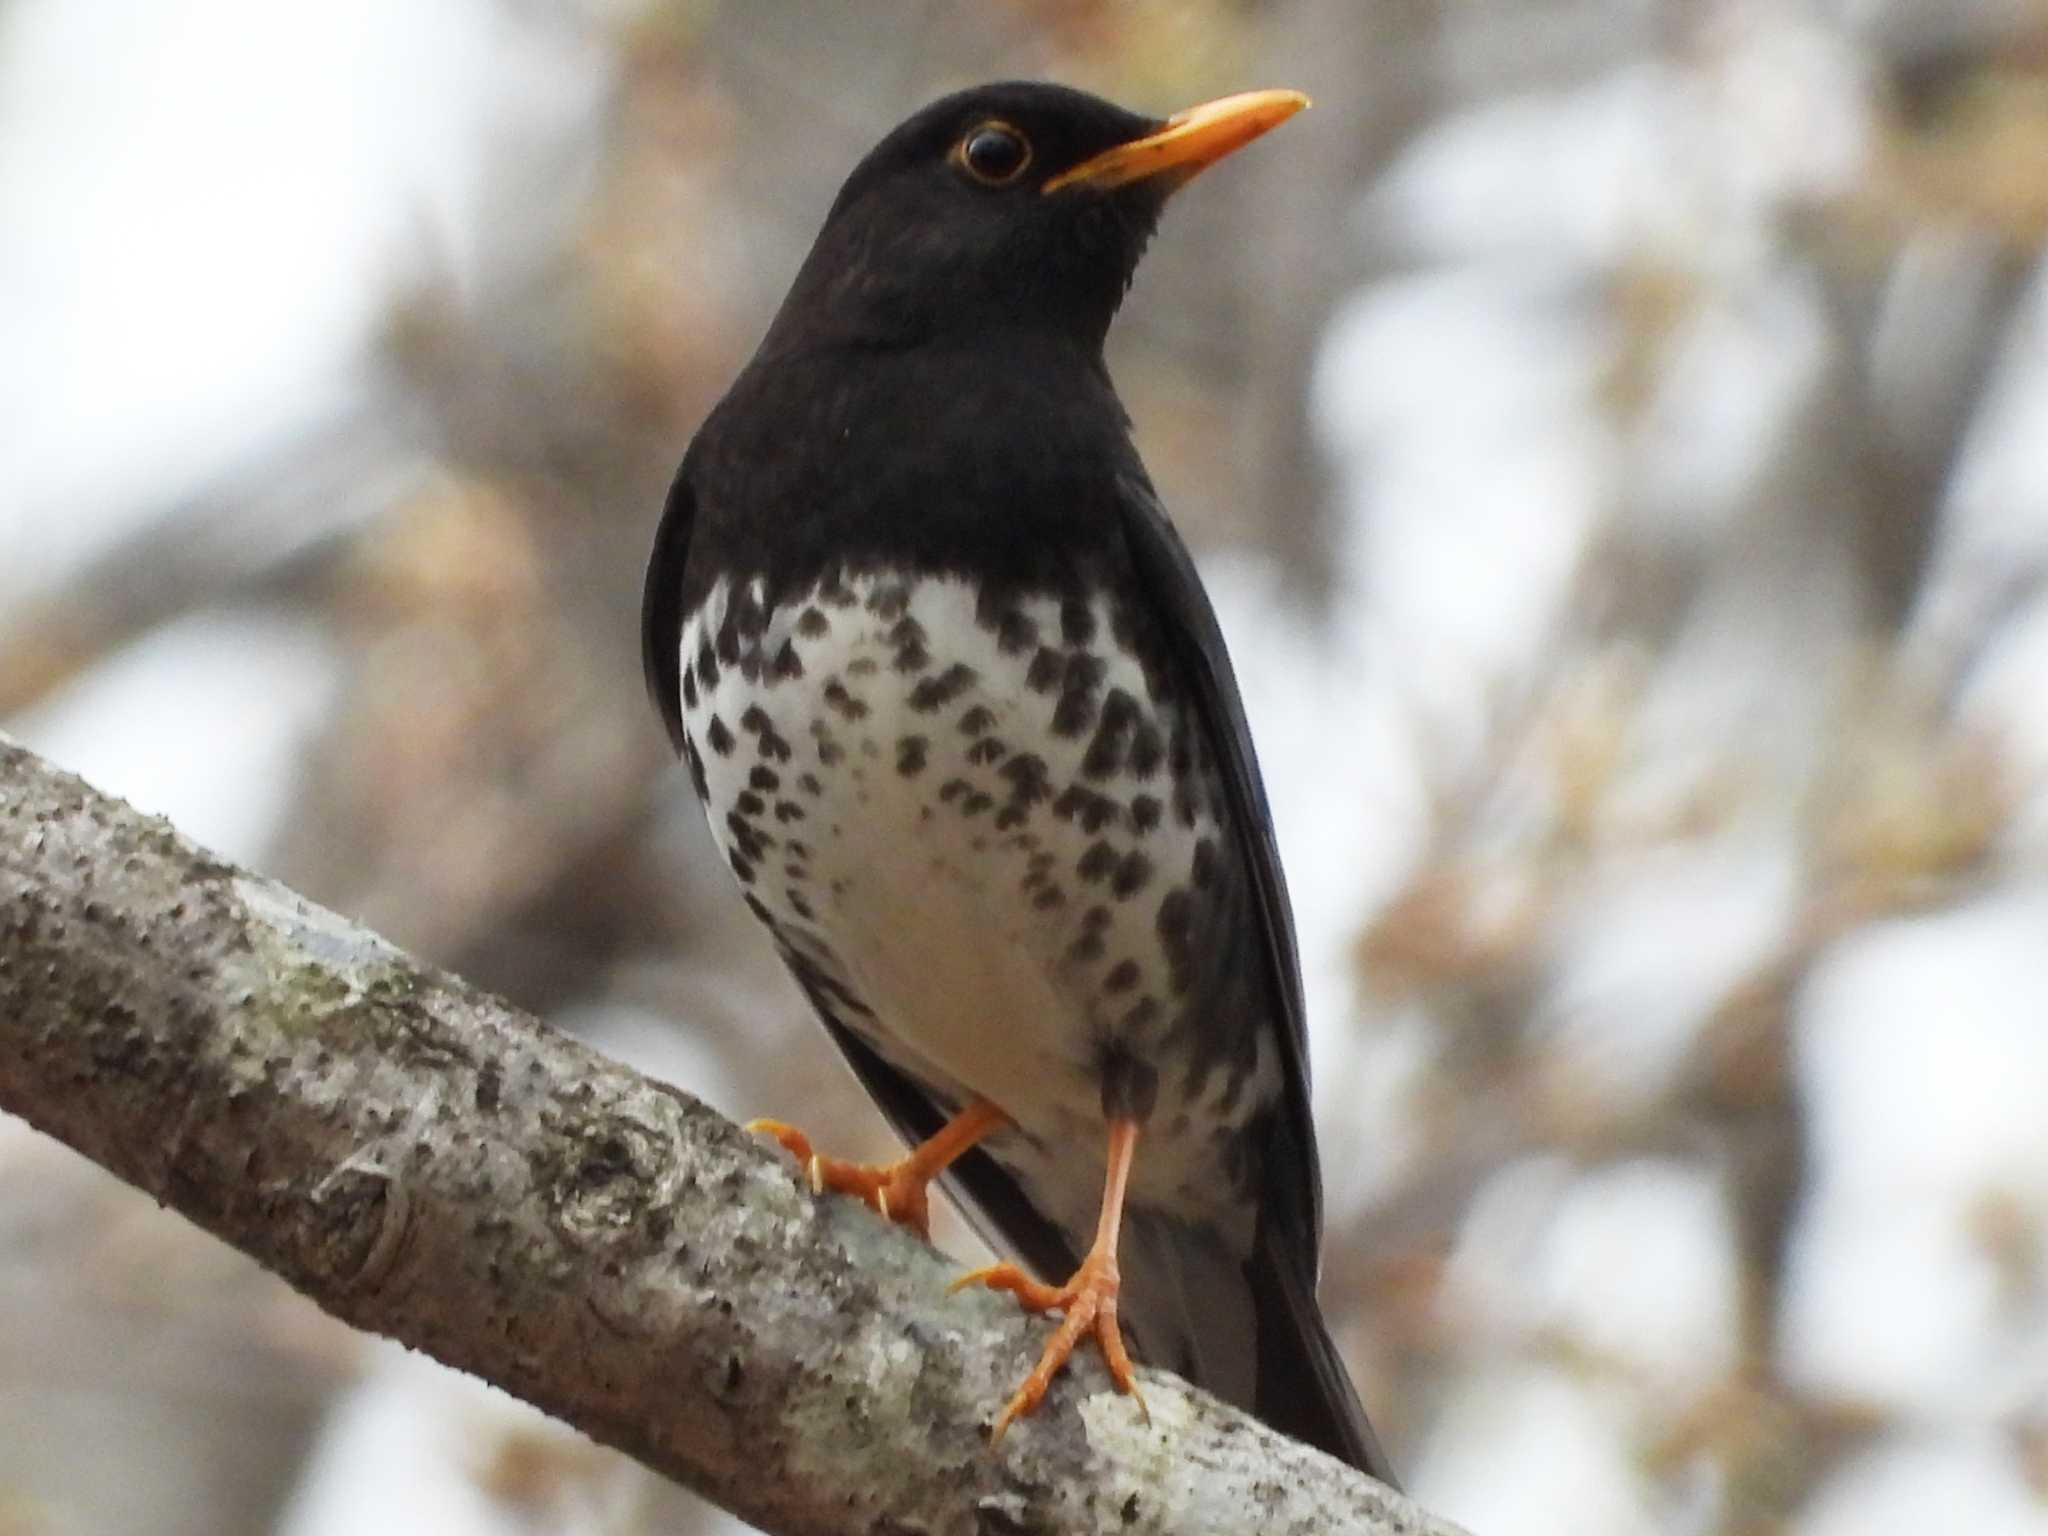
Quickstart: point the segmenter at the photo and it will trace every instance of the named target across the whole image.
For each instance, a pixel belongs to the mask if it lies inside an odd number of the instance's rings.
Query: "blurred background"
[[[0,728],[187,831],[737,1114],[790,1114],[839,1152],[882,1154],[887,1139],[742,911],[641,692],[638,585],[665,485],[693,427],[759,336],[843,173],[889,125],[935,94],[994,76],[1056,76],[1157,113],[1251,85],[1305,87],[1317,108],[1199,183],[1173,207],[1112,340],[1112,364],[1165,497],[1199,551],[1242,671],[1301,921],[1331,1219],[1324,1296],[1366,1401],[1417,1495],[1481,1534],[2048,1532],[2048,17],[2042,0],[947,0],[882,6],[723,0],[0,0]],[[736,1524],[503,1398],[330,1322],[235,1256],[12,1121],[0,1122],[0,1534],[726,1533]]]

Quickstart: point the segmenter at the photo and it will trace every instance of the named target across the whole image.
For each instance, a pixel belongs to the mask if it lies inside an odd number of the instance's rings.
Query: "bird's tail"
[[[1247,1270],[1257,1314],[1257,1382],[1251,1410],[1262,1422],[1337,1457],[1390,1487],[1400,1488],[1393,1469],[1368,1420],[1320,1312],[1313,1281],[1302,1264],[1263,1227]]]
[[[1399,1487],[1322,1320],[1312,1282],[1285,1242],[1272,1238],[1264,1224],[1249,1262],[1227,1251],[1215,1232],[1133,1206],[1128,1212],[1120,1255],[1124,1276],[1123,1321],[1142,1359],[1173,1371],[1284,1433],[1331,1454],[1392,1487]]]

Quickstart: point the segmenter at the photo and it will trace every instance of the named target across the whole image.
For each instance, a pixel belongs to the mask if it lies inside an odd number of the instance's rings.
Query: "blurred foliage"
[[[1528,1530],[1813,1531],[1838,1480],[1934,1409],[1828,1391],[1788,1368],[1783,1319],[1794,1226],[1817,1192],[1800,1009],[1815,970],[1852,937],[2038,878],[2037,783],[1997,723],[1965,706],[1972,666],[2039,577],[1974,556],[1948,629],[1927,593],[1945,567],[1944,509],[2025,318],[2048,218],[2048,16],[2037,5],[1703,6],[1563,0],[1498,8],[1313,0],[1010,0],[994,6],[677,3],[502,4],[504,25],[557,28],[602,58],[601,110],[557,156],[499,147],[474,262],[422,247],[393,290],[360,408],[135,521],[54,590],[14,592],[0,623],[0,718],[31,720],[104,663],[191,612],[287,613],[331,643],[337,682],[263,859],[266,869],[420,950],[743,1113],[800,1111],[821,1142],[853,1155],[887,1143],[730,894],[639,688],[639,577],[666,483],[691,429],[747,355],[850,161],[914,102],[991,75],[1056,75],[1159,110],[1247,84],[1300,83],[1320,98],[1287,152],[1220,172],[1173,214],[1118,327],[1111,358],[1166,499],[1205,553],[1249,553],[1291,600],[1279,619],[1334,647],[1362,598],[1345,575],[1380,483],[1305,421],[1340,306],[1465,261],[1385,213],[1390,171],[1492,106],[1558,109],[1649,69],[1685,99],[1702,181],[1726,172],[1726,200],[1587,257],[1502,239],[1469,266],[1545,282],[1548,318],[1598,342],[1587,428],[1616,463],[1678,452],[1658,426],[1710,326],[1788,284],[1823,318],[1812,378],[1768,425],[1762,464],[1700,514],[1627,468],[1606,477],[1557,627],[1469,681],[1477,729],[1437,698],[1406,720],[1422,767],[1417,854],[1374,887],[1359,849],[1345,1007],[1317,1071],[1335,1186],[1324,1292],[1375,1422],[1447,1513],[1517,1506]],[[75,1456],[0,1455],[0,1533],[152,1531],[350,1530],[285,1502],[355,1346],[202,1240],[21,1137],[0,1142],[9,1306],[0,1310],[0,1446],[65,1402]],[[1545,1291],[1576,1189],[1642,1169],[1700,1178],[1725,1212],[1736,1278],[1725,1360],[1682,1388]],[[695,1530],[714,1518],[546,1426],[478,1417],[459,1478],[508,1530]],[[1550,1487],[1467,1410],[1557,1380],[1610,1435],[1618,1471]],[[1766,69],[1804,48],[1837,61],[1869,131],[1848,175],[1809,174],[1797,119],[1775,150]],[[2012,1317],[2042,1312],[2048,1212],[2032,1187],[1981,1189],[1965,1218]],[[1728,906],[1769,908],[1768,932],[1705,983],[1693,978],[1690,905],[1736,864]],[[1701,1000],[1665,1060],[1627,1028],[1633,987]],[[2048,1389],[1995,1421],[2048,1502]],[[1442,659],[1389,643],[1373,677],[1333,671],[1332,716]],[[1681,896],[1617,982],[1598,945]],[[1750,630],[1785,640],[1764,662],[1699,663],[1697,652]],[[1395,397],[1427,358],[1371,357],[1363,366]],[[1748,705],[1782,687],[1798,694],[1780,715]],[[1277,795],[1298,768],[1268,742]]]

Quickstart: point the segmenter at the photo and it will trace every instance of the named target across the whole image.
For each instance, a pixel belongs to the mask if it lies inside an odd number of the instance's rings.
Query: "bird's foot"
[[[888,1220],[908,1227],[929,1242],[929,1186],[948,1166],[986,1137],[1010,1124],[1003,1111],[987,1099],[974,1099],[901,1159],[885,1164],[865,1164],[818,1156],[804,1132],[773,1118],[750,1121],[746,1129],[771,1135],[804,1166],[814,1193],[830,1190],[856,1196]]]
[[[831,1191],[854,1196],[891,1222],[906,1226],[928,1242],[930,1234],[929,1186],[937,1172],[916,1150],[889,1164],[865,1164],[816,1154],[808,1137],[798,1128],[774,1119],[755,1119],[746,1125],[745,1130],[772,1136],[803,1166],[814,1194]]]
[[[1120,1275],[1114,1252],[1099,1247],[1091,1251],[1065,1285],[1055,1287],[1039,1282],[1011,1263],[998,1263],[960,1276],[950,1288],[953,1292],[974,1284],[1013,1293],[1026,1310],[1036,1312],[1061,1311],[1064,1318],[1037,1363],[995,1420],[990,1441],[998,1441],[1013,1420],[1036,1410],[1052,1381],[1085,1336],[1093,1333],[1115,1387],[1135,1399],[1141,1415],[1149,1425],[1149,1413],[1116,1321]]]

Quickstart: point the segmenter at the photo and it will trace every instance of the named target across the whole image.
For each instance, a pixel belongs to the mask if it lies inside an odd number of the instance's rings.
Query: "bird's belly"
[[[768,607],[755,589],[716,589],[683,628],[684,724],[708,816],[749,899],[820,1006],[929,1088],[957,1102],[978,1094],[996,1101],[1042,1151],[1068,1148],[1098,1171],[1106,1073],[1136,1074],[1122,1089],[1144,1095],[1196,1044],[1185,1024],[1200,1007],[1199,917],[1220,865],[1220,831],[1188,743],[1129,651],[1111,642],[1112,615],[1041,596],[990,605],[957,580],[851,577]]]

